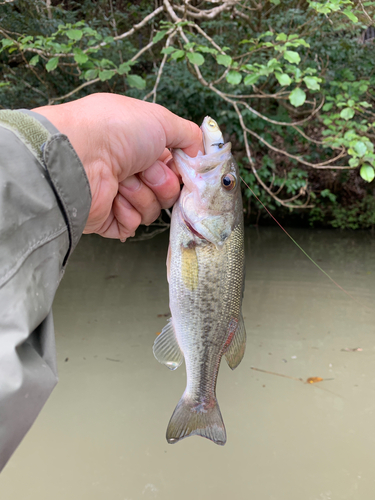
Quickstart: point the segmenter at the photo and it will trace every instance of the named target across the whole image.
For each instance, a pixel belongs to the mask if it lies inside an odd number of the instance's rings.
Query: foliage
[[[199,123],[208,112],[218,121],[231,141],[244,180],[252,190],[245,189],[248,217],[262,209],[254,194],[271,210],[282,214],[309,209],[309,223],[330,225],[334,227],[372,227],[375,166],[374,140],[375,134],[375,76],[373,68],[375,41],[365,41],[365,30],[374,23],[375,1],[328,0],[324,2],[293,0],[257,2],[253,0],[222,0],[215,2],[168,0],[145,1],[107,0],[62,1],[48,0],[13,0],[2,5],[0,59],[3,75],[0,85],[0,106],[5,107],[31,107],[62,102],[99,91],[115,92],[158,102],[179,114]]]

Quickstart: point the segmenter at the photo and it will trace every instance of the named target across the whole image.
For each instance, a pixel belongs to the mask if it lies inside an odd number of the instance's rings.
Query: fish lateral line
[[[242,177],[239,177],[244,184],[251,192],[259,203],[261,204],[266,211],[277,224],[291,240],[302,252],[329,280],[337,287],[348,296],[355,302],[363,306],[360,302],[356,299],[340,285],[325,271],[310,257],[307,253],[293,238],[279,222],[272,214],[257,196],[247,183],[246,183]]]

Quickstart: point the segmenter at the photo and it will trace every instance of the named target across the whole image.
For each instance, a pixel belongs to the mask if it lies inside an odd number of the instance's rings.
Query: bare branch
[[[214,48],[220,52],[220,53],[225,55],[225,53],[219,45],[208,35],[206,33],[200,26],[195,23],[193,23],[192,26],[205,38],[209,41]]]
[[[188,15],[193,18],[198,19],[214,19],[217,15],[226,10],[230,10],[232,7],[238,3],[238,0],[221,0],[223,1],[222,5],[209,10],[201,10],[198,12],[190,10],[187,11]],[[185,12],[185,7],[175,5],[174,8],[179,12]],[[168,4],[170,2],[167,0]]]
[[[162,12],[164,8],[163,6],[160,6],[147,16],[139,23],[135,25],[128,31],[119,35],[114,37],[114,40],[117,41],[122,40],[132,35],[146,24],[156,16]],[[84,50],[85,53],[93,49],[98,49],[106,45],[106,42],[102,42],[96,46],[92,46]]]
[[[170,0],[163,0],[164,6],[171,18],[172,18],[173,22],[177,23],[181,21],[181,20],[174,11],[169,1]],[[184,12],[185,12],[185,8],[183,7],[181,7],[183,11]]]
[[[322,101],[317,108],[315,108],[311,114],[306,118],[302,119],[295,122],[281,122],[274,120],[271,119],[260,113],[250,106],[245,102],[241,101],[237,101],[237,103],[245,106],[251,113],[268,122],[276,125],[287,126],[294,126],[302,124],[308,121],[321,109],[324,104],[324,99],[323,97]]]
[[[159,85],[162,74],[166,60],[167,60],[168,54],[164,54],[164,56],[159,68],[156,80],[153,88],[152,91],[147,94],[143,99],[143,100],[147,100],[149,97],[153,96],[153,101],[155,104],[156,100],[156,96],[158,85]],[[165,47],[168,47],[172,41],[174,36],[175,36],[175,32],[172,32],[166,41]]]
[[[78,92],[82,89],[99,81],[100,81],[100,77],[95,79],[91,80],[82,84],[63,96],[58,97],[54,98],[51,98],[48,103],[50,105],[58,101],[64,100]]]

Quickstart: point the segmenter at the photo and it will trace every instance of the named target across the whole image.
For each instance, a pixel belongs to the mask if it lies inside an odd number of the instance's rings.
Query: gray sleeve
[[[3,110],[0,114],[0,324],[0,472],[36,418],[57,382],[57,377],[53,322],[51,309],[54,296],[62,276],[69,256],[76,246],[85,226],[91,203],[91,195],[88,181],[81,162],[66,137],[42,116],[32,112]]]

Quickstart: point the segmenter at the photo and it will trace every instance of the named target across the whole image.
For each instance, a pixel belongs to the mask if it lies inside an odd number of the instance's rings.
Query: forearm
[[[81,164],[69,143],[47,120],[31,113],[27,115],[19,112],[0,111],[0,302],[1,306],[0,325],[0,466],[1,470],[37,416],[57,381],[53,326],[51,311],[53,298],[64,271],[67,259],[81,236],[88,214],[91,200],[89,187]],[[42,127],[35,118],[39,118],[47,128]]]

